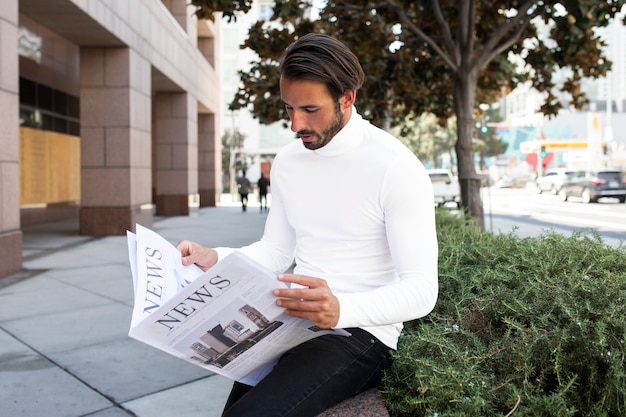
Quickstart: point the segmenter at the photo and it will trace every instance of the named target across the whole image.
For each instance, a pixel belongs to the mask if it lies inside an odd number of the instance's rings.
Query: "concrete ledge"
[[[334,406],[320,414],[316,417],[361,417],[365,416],[370,417],[389,417],[389,413],[383,401],[380,397],[377,388],[371,388]]]

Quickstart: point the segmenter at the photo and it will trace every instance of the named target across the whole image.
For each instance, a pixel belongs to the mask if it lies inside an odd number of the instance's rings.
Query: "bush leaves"
[[[581,416],[616,417],[626,415],[626,376],[624,367],[626,330],[626,252],[623,246],[616,248],[605,245],[598,234],[592,231],[581,231],[567,237],[548,230],[537,238],[519,238],[514,233],[493,235],[478,228],[469,219],[456,217],[442,211],[437,213],[440,254],[439,264],[440,296],[436,308],[429,316],[406,324],[394,357],[394,364],[383,380],[381,391],[392,416],[482,416]]]

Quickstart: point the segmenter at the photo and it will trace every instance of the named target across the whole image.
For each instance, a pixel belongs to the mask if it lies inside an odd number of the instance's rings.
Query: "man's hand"
[[[186,240],[181,240],[175,247],[181,252],[182,258],[182,262],[184,266],[195,264],[199,266],[204,272],[216,263],[218,259],[218,255],[216,251],[210,248],[208,248],[197,243]]]
[[[285,308],[285,313],[291,316],[309,320],[319,327],[325,329],[332,328],[337,325],[339,319],[340,307],[337,297],[332,293],[325,280],[318,278],[303,275],[287,274],[282,274],[278,277],[280,281],[298,284],[306,288],[282,288],[274,290],[274,295],[278,297],[277,301],[277,305]]]

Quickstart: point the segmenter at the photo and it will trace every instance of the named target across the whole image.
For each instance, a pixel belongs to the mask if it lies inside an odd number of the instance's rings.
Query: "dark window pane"
[[[20,103],[29,105],[36,106],[36,85],[33,81],[27,80],[29,79],[20,78],[20,94],[19,92],[20,98]]]
[[[57,90],[53,90],[53,111],[59,115],[67,116],[67,94]]]
[[[52,88],[39,84],[38,87],[38,106],[40,109],[52,111]]]
[[[52,130],[56,132],[63,133],[67,133],[67,123],[66,119],[58,117],[53,117],[53,126]]]
[[[67,133],[71,135],[78,136],[80,135],[80,124],[77,122],[72,121],[68,121],[68,131]]]
[[[71,118],[79,119],[79,101],[78,97],[70,95],[67,96],[68,106],[68,110],[67,115]]]
[[[43,114],[42,117],[42,123],[41,128],[44,130],[53,130],[53,117],[49,115]]]

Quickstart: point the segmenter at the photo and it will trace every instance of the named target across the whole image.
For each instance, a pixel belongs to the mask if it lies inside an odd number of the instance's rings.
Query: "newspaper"
[[[162,236],[140,225],[136,225],[136,234],[127,231],[128,249],[134,287],[134,305],[129,333],[130,337],[218,374],[243,383],[254,385],[269,373],[281,355],[292,347],[318,336],[329,334],[349,336],[349,332],[339,329],[331,330],[319,328],[309,321],[288,316],[276,305],[273,290],[284,283],[277,280],[277,275],[238,251],[232,253],[205,272],[195,265],[183,267],[180,252]]]

